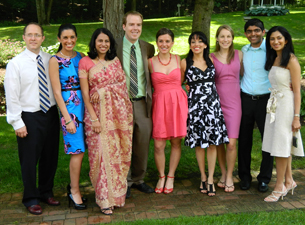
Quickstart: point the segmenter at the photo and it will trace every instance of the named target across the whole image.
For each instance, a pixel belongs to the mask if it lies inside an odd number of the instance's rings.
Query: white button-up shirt
[[[40,110],[39,95],[38,73],[37,64],[37,54],[33,53],[27,49],[12,59],[8,64],[6,68],[6,72],[4,82],[5,92],[6,96],[7,112],[7,122],[12,125],[15,130],[19,129],[25,125],[21,117],[22,111],[27,112],[36,112]],[[39,55],[41,55],[44,66],[48,82],[48,86],[51,106],[54,106],[56,104],[49,76],[49,60],[51,56],[50,54],[40,51]]]

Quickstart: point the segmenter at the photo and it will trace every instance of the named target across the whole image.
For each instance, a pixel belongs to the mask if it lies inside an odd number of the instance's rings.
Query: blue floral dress
[[[61,119],[62,133],[63,131],[64,149],[66,154],[77,154],[85,152],[85,145],[84,126],[83,122],[84,114],[84,104],[80,88],[80,84],[78,74],[78,65],[81,58],[82,58],[78,51],[76,56],[70,59],[61,58],[61,57],[54,55],[59,65],[59,74],[61,86],[62,96],[66,104],[66,107],[70,115],[70,116],[76,127],[76,133],[72,134],[68,133],[65,124],[65,120],[61,113],[60,115]]]

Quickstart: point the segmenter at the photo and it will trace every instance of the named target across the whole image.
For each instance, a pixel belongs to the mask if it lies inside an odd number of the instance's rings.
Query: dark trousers
[[[255,121],[257,125],[261,135],[261,139],[263,140],[265,122],[266,114],[266,107],[269,96],[269,94],[261,98],[254,99],[247,95],[242,92],[241,91],[242,112],[242,117],[241,121],[239,137],[238,146],[238,169],[239,179],[251,182],[252,179],[250,165],[251,167],[251,155],[253,140],[253,130]],[[258,182],[264,182],[268,184],[270,181],[272,176],[273,162],[273,157],[269,153],[262,151],[262,158],[259,175],[257,177]]]
[[[146,103],[144,98],[143,100],[132,102],[133,110],[133,122],[134,130],[133,128],[132,153],[131,166],[127,177],[128,185],[129,187],[133,184],[137,185],[143,183],[147,168],[147,163],[149,150],[149,146],[151,137],[152,129],[152,118],[147,117],[147,108]]]
[[[44,198],[53,197],[53,193],[52,191],[54,178],[57,167],[59,142],[59,118],[56,106],[52,106],[46,114],[41,111],[31,113],[33,112],[22,112],[22,118],[27,129],[28,135],[24,138],[17,137],[19,156],[22,174],[22,178],[24,186],[24,192],[22,202],[27,207],[32,205],[39,204],[39,199]],[[38,189],[36,185],[36,175],[37,177],[36,168],[38,163]]]

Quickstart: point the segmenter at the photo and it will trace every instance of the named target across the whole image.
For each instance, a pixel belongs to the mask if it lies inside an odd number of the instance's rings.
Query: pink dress
[[[241,119],[241,108],[240,87],[239,83],[240,67],[240,62],[239,57],[238,50],[235,50],[234,59],[228,64],[223,64],[217,59],[213,53],[211,53],[214,62],[214,66],[216,70],[215,79],[216,86],[219,97],[227,129],[229,138],[238,138]]]
[[[152,102],[152,114],[153,130],[152,137],[155,139],[169,139],[178,137],[183,138],[186,134],[186,125],[188,110],[187,100],[187,96],[185,92],[181,86],[181,72],[177,61],[177,68],[173,69],[168,75],[160,72],[155,72],[152,61],[151,59],[151,63],[153,72],[151,75],[152,83],[154,90]]]

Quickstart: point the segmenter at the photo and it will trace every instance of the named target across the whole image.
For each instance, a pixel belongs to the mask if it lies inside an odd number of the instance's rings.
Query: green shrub
[[[60,44],[60,42],[58,42],[54,45],[53,45],[46,47],[41,47],[42,49],[42,51],[46,52],[52,55],[56,54]]]
[[[25,47],[23,43],[24,42],[7,39],[5,40],[0,40],[0,50],[1,48],[0,55],[0,67],[5,67],[9,60],[20,53],[25,49]]]
[[[263,5],[265,6],[253,6],[248,10],[245,11],[245,14],[248,16],[271,16],[284,15],[290,11],[283,6]]]
[[[305,92],[302,88],[301,91],[301,105],[300,114],[301,116],[305,116]]]

